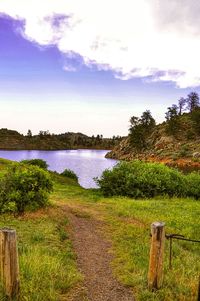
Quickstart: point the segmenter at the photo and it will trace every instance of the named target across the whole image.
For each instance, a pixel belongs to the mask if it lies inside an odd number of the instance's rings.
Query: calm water
[[[0,157],[8,159],[15,161],[20,161],[24,159],[30,159],[37,158],[44,159],[48,164],[50,170],[60,172],[67,168],[73,170],[78,176],[80,185],[86,188],[90,188],[97,187],[93,179],[95,177],[99,177],[105,169],[113,167],[117,162],[116,160],[106,159],[105,156],[108,151],[106,150],[72,150],[50,151],[39,151],[35,150],[29,151],[24,150],[22,151],[0,151]]]

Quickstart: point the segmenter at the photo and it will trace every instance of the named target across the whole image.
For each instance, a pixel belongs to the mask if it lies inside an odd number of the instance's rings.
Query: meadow
[[[166,239],[165,250],[164,283],[162,288],[155,292],[150,292],[147,287],[147,279],[150,243],[150,224],[155,221],[162,221],[166,223],[166,232],[181,234],[188,238],[200,240],[200,201],[189,198],[178,198],[158,197],[151,199],[133,199],[125,197],[103,197],[98,190],[87,190],[82,188],[72,179],[53,174],[54,182],[54,191],[51,195],[49,207],[32,212],[26,212],[23,216],[17,217],[11,214],[1,214],[0,219],[0,226],[12,227],[17,230],[20,261],[21,295],[21,300],[39,301],[46,300],[54,301],[63,300],[71,300],[70,295],[79,287],[83,285],[84,276],[80,272],[77,265],[76,255],[70,239],[71,226],[66,212],[62,209],[67,205],[73,214],[85,219],[99,220],[103,222],[101,230],[105,238],[111,242],[111,251],[113,256],[112,269],[114,274],[120,282],[131,289],[136,300],[143,301],[192,301],[197,299],[198,280],[200,268],[199,260],[200,250],[200,244],[181,241],[173,241],[173,255],[172,270],[169,269],[169,241]],[[2,160],[0,164],[2,174],[7,162]],[[2,293],[0,299],[4,301]]]

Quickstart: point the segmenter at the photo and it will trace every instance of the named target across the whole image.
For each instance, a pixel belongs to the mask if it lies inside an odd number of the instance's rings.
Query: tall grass
[[[137,301],[197,301],[197,295],[198,279],[200,271],[200,264],[199,260],[200,252],[200,244],[181,241],[173,241],[173,251],[172,270],[169,269],[169,243],[166,239],[165,248],[164,283],[162,289],[153,293],[148,290],[147,285],[147,279],[149,259],[150,243],[150,226],[153,221],[164,221],[166,224],[166,233],[178,233],[190,238],[200,240],[200,222],[199,218],[200,210],[200,202],[189,199],[164,199],[140,200],[134,201],[127,198],[102,199],[101,203],[106,207],[108,224],[113,243],[113,251],[115,258],[113,262],[113,268],[117,277],[125,284],[133,288],[134,294]]]
[[[77,282],[81,280],[81,276],[76,267],[75,256],[72,250],[72,247],[67,234],[63,235],[67,232],[66,218],[58,208],[49,209],[29,214],[22,218],[16,218],[9,216],[1,216],[0,223],[0,227],[6,226],[17,229],[19,254],[20,262],[20,279],[21,285],[20,300],[29,301],[40,301],[44,300],[55,301],[61,300]],[[4,300],[2,291],[0,295],[1,300]]]

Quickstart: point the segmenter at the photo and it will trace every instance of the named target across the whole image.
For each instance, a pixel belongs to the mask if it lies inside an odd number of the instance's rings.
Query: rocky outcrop
[[[195,136],[191,139],[185,130],[179,132],[176,137],[168,135],[166,129],[166,125],[165,123],[157,125],[151,135],[147,140],[147,148],[139,152],[137,149],[132,146],[129,137],[124,138],[118,145],[114,147],[112,151],[107,154],[106,157],[115,159],[124,160],[130,161],[135,159],[139,159],[147,161],[162,162],[168,165],[173,166],[179,166],[183,167],[186,166],[187,168],[194,167],[198,169],[200,168],[200,136]]]

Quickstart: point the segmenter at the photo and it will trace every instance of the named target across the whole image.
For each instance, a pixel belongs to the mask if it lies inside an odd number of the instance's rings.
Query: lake
[[[48,164],[50,170],[60,172],[67,168],[72,170],[76,173],[79,178],[80,185],[86,188],[96,188],[97,186],[93,179],[95,177],[100,177],[102,173],[105,169],[111,168],[116,165],[117,161],[112,159],[106,159],[105,156],[108,150],[94,150],[81,149],[77,150],[69,150],[47,151],[28,150],[12,151],[0,150],[0,157],[8,159],[15,161],[20,161],[24,159],[32,159],[37,158],[45,160]]]

